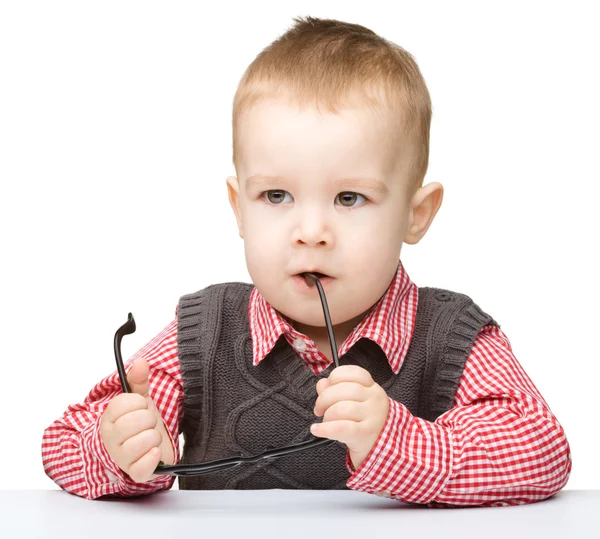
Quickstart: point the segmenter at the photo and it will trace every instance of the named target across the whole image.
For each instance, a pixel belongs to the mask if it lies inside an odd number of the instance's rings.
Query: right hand
[[[137,358],[127,375],[127,380],[132,392],[117,395],[109,403],[100,419],[100,435],[109,455],[121,470],[130,476],[133,481],[142,483],[159,476],[152,474],[161,459],[166,464],[174,464],[174,451],[161,416],[149,394],[149,368],[145,358]]]

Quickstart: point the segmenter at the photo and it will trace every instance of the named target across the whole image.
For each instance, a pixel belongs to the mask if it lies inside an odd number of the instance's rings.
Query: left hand
[[[361,367],[352,365],[344,365],[333,370],[328,378],[320,379],[316,387],[318,395],[314,410],[316,416],[323,416],[323,422],[311,425],[311,432],[314,436],[336,440],[346,444],[349,450],[349,455],[356,470],[370,452],[378,438],[387,419],[389,410],[389,397],[380,385],[374,382],[369,372]]]

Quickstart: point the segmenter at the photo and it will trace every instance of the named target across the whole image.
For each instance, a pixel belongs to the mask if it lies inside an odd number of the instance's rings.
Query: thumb
[[[149,397],[149,368],[148,364],[144,358],[140,357],[135,360],[127,375],[127,380],[132,392],[137,393],[145,397]]]

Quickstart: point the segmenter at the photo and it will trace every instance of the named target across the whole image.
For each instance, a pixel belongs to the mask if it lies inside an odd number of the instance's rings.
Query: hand
[[[152,473],[161,460],[166,464],[174,464],[174,451],[163,421],[153,401],[149,395],[149,368],[145,359],[137,358],[126,377],[133,393],[119,394],[110,401],[100,420],[100,435],[110,456],[120,469],[127,473],[134,482],[145,482],[158,476]]]
[[[311,425],[311,433],[316,436],[336,440],[346,444],[349,450],[349,454],[355,469],[359,467],[370,452],[378,438],[387,419],[389,410],[389,398],[383,388],[374,382],[369,372],[361,367],[350,365],[344,365],[333,370],[328,378],[320,379],[316,386],[318,395],[314,410],[316,416],[323,416],[323,422]]]

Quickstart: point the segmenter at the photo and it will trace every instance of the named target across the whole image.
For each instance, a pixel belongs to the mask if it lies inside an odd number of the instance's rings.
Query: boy
[[[349,488],[429,506],[521,504],[545,499],[565,486],[571,469],[570,449],[563,430],[513,354],[508,340],[495,320],[463,294],[413,285],[399,259],[402,243],[415,244],[425,235],[441,204],[444,190],[439,183],[422,184],[427,169],[431,107],[428,91],[417,65],[407,52],[359,25],[308,17],[295,19],[295,25],[254,59],[240,82],[233,105],[233,160],[238,177],[227,177],[228,194],[245,248],[246,261],[253,283],[221,283],[181,297],[171,324],[129,360],[128,379],[134,394],[122,394],[116,372],[101,381],[80,405],[72,406],[44,432],[42,452],[46,474],[68,491],[91,499],[110,494],[128,496],[172,487],[174,477],[152,474],[159,462],[179,463],[178,433],[184,433],[183,463],[203,462],[236,455],[250,455],[317,437],[337,441],[313,450],[195,477],[180,478],[180,489]],[[302,277],[305,272],[317,272],[326,293],[341,365],[334,368],[318,292]]]

